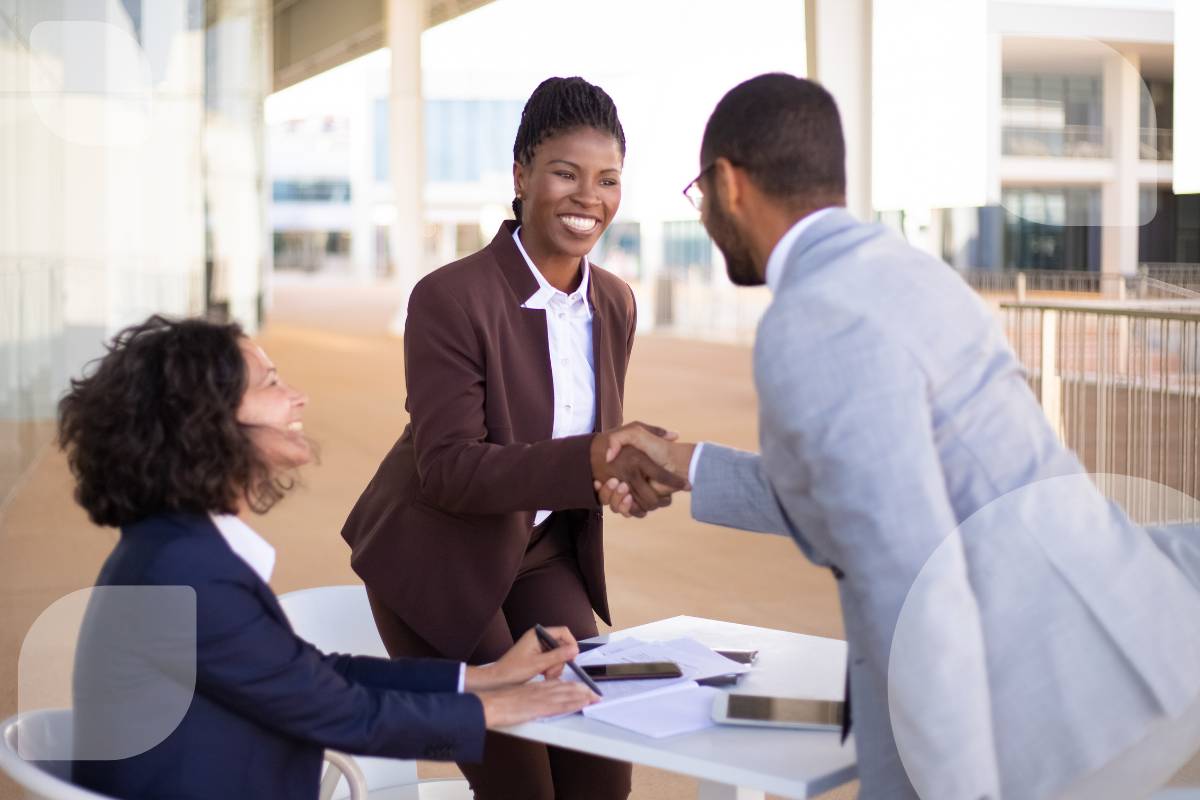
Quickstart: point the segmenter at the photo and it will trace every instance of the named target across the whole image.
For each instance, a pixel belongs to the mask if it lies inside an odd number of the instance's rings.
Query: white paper
[[[719,692],[715,688],[698,686],[692,680],[679,684],[631,698],[586,707],[583,712],[587,717],[654,738],[660,738],[701,730],[715,725],[711,712],[714,696]]]
[[[688,638],[659,642],[646,642],[628,636],[582,654],[575,660],[578,665],[672,661],[678,665],[682,674],[681,678],[610,681],[600,683],[602,698],[583,710],[584,716],[657,738],[703,729],[714,724],[711,718],[712,699],[718,689],[697,686],[696,681],[720,675],[741,674],[750,671],[751,667],[719,655],[705,645]],[[564,680],[580,680],[571,671],[563,673]]]

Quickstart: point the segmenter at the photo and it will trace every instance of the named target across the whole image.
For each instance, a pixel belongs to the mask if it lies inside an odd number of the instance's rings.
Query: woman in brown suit
[[[613,102],[603,90],[579,78],[550,78],[527,100],[514,145],[515,221],[504,223],[488,247],[424,277],[411,293],[404,342],[409,424],[350,514],[342,533],[352,548],[352,566],[366,583],[377,625],[391,655],[455,657],[477,665],[495,660],[535,623],[567,626],[578,640],[597,634],[594,612],[610,625],[603,566],[602,513],[593,488],[593,479],[629,484],[642,510],[670,502],[653,489],[651,479],[678,490],[683,482],[630,447],[607,462],[608,431],[621,425],[623,386],[637,320],[633,294],[622,280],[590,263],[586,257],[619,208],[625,139]],[[630,765],[489,732],[482,764],[459,764],[479,800],[625,798],[630,790]]]

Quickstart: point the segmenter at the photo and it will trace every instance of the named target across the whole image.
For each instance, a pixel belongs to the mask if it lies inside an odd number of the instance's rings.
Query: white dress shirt
[[[768,259],[765,272],[765,280],[772,293],[777,289],[787,263],[787,258],[795,243],[807,228],[836,207],[827,207],[811,213],[797,221],[779,240],[773,248]],[[688,479],[694,486],[695,474],[704,443],[700,442],[696,444],[689,466]]]
[[[592,433],[595,429],[596,414],[592,314],[587,293],[590,275],[590,265],[587,258],[583,258],[583,274],[579,287],[569,295],[551,286],[523,248],[519,227],[514,231],[513,239],[540,287],[523,304],[524,308],[544,310],[546,315],[550,362],[554,395],[553,439]],[[551,512],[543,509],[536,512],[533,522],[534,527],[549,518]]]
[[[269,543],[237,516],[225,514],[209,514],[210,518],[233,552],[243,560],[265,583],[269,583],[276,560],[276,551]],[[458,693],[464,692],[466,663],[460,665]]]
[[[276,559],[276,551],[269,543],[237,516],[225,514],[210,514],[210,518],[229,546],[266,584],[270,582]]]

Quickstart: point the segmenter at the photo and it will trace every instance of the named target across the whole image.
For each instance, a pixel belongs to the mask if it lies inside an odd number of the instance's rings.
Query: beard
[[[727,275],[733,284],[746,287],[763,285],[765,281],[754,262],[748,244],[735,222],[726,215],[717,196],[713,193],[709,198],[707,218],[703,224],[725,260]]]

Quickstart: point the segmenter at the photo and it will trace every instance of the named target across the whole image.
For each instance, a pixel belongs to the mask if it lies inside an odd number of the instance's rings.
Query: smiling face
[[[298,467],[312,460],[311,445],[304,435],[302,416],[308,397],[283,382],[273,364],[262,349],[245,337],[238,342],[246,367],[247,385],[237,412],[237,422],[245,427],[251,440],[268,463],[281,470]]]
[[[589,253],[618,210],[621,198],[621,173],[623,161],[619,143],[609,134],[590,127],[582,127],[555,135],[539,143],[529,164],[514,163],[514,179],[517,196],[522,199],[522,219],[521,238],[528,251],[547,257],[566,256],[581,258]]]

